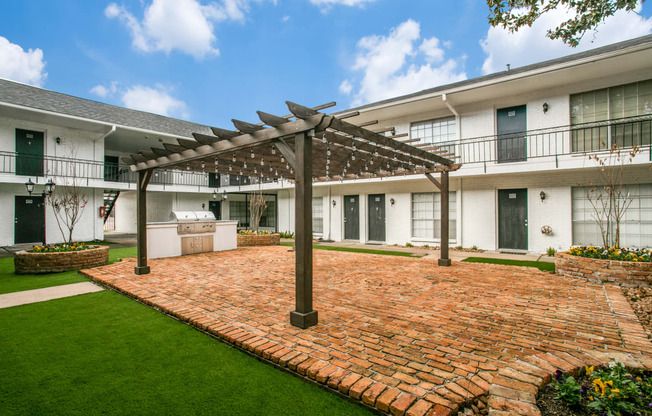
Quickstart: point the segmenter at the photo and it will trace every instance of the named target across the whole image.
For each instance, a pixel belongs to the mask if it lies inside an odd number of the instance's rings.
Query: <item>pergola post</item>
[[[448,171],[444,169],[441,173],[440,183],[441,185],[441,229],[440,258],[438,262],[439,266],[451,266],[451,260],[449,257],[449,178]]]
[[[438,261],[439,266],[451,266],[451,261],[449,257],[449,177],[448,170],[444,169],[441,172],[441,177],[440,182],[429,173],[424,174],[440,191],[441,197],[441,202],[440,241],[440,258]]]
[[[290,323],[294,326],[304,329],[318,324],[318,312],[313,310],[312,277],[313,268],[312,263],[312,137],[305,133],[295,134],[295,251],[296,304],[296,310],[290,313]]]
[[[151,178],[153,170],[151,169],[138,171],[137,184],[137,265],[134,270],[135,275],[142,275],[150,273],[150,268],[147,264],[147,230],[146,225],[147,216],[146,189]]]

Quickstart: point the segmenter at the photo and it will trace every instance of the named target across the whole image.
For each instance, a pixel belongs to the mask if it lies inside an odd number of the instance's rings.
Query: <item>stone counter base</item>
[[[624,286],[652,286],[652,263],[646,262],[633,262],[610,260],[595,259],[571,255],[563,252],[557,252],[555,256],[556,273],[563,276],[584,278],[590,281],[615,283]]]
[[[237,247],[259,246],[280,245],[280,234],[256,235],[243,235],[237,234]]]
[[[90,268],[100,266],[108,263],[109,251],[109,246],[99,246],[99,247],[80,251],[37,253],[23,251],[15,253],[14,260],[15,274],[39,274],[60,272]]]

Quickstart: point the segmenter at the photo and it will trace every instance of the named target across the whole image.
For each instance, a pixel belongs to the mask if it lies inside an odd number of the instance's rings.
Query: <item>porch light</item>
[[[547,113],[547,112],[549,108],[549,107],[548,103],[544,102],[543,105],[543,112],[546,113]]]
[[[544,199],[545,201],[546,195],[544,191],[541,191],[539,195],[542,202]]]
[[[390,198],[390,202],[391,206],[394,206],[395,202],[395,199],[394,198]]]
[[[31,178],[29,178],[27,183],[26,181],[25,185],[26,189],[30,197],[34,189],[34,185],[35,185],[31,180]]]
[[[52,194],[54,192],[56,185],[52,180],[51,177],[45,185],[45,192],[48,196]]]

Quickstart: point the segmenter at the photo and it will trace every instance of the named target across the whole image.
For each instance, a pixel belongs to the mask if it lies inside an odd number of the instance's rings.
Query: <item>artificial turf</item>
[[[13,257],[7,258],[0,258],[0,294],[10,293],[27,290],[37,289],[87,281],[89,280],[75,271],[71,271],[59,273],[32,275],[18,275],[14,274],[14,268]],[[136,256],[136,247],[130,247],[128,248],[120,248],[110,249],[109,254],[109,263],[112,263],[122,258],[132,257]]]
[[[534,267],[544,271],[555,272],[555,264],[550,262],[531,261],[513,260],[492,258],[474,257],[469,257],[461,261],[467,262],[484,263],[494,264],[509,265],[529,267]]]
[[[186,415],[199,414],[232,415],[369,415],[368,410],[278,370],[160,313],[112,291],[94,293],[0,310],[0,357],[4,357],[0,370],[0,407],[2,415],[87,415],[92,414],[123,415]]]
[[[399,256],[419,258],[422,257],[409,252],[383,250],[363,249],[361,248],[347,247],[329,246],[317,245],[313,245],[313,249],[320,250],[338,251],[345,252],[349,252],[380,255]],[[281,242],[280,245],[285,246],[293,247],[295,243],[287,242]]]

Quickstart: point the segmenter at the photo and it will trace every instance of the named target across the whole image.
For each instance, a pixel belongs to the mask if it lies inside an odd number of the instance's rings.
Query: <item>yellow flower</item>
[[[594,371],[594,366],[585,366],[586,375],[588,376],[589,375]]]

